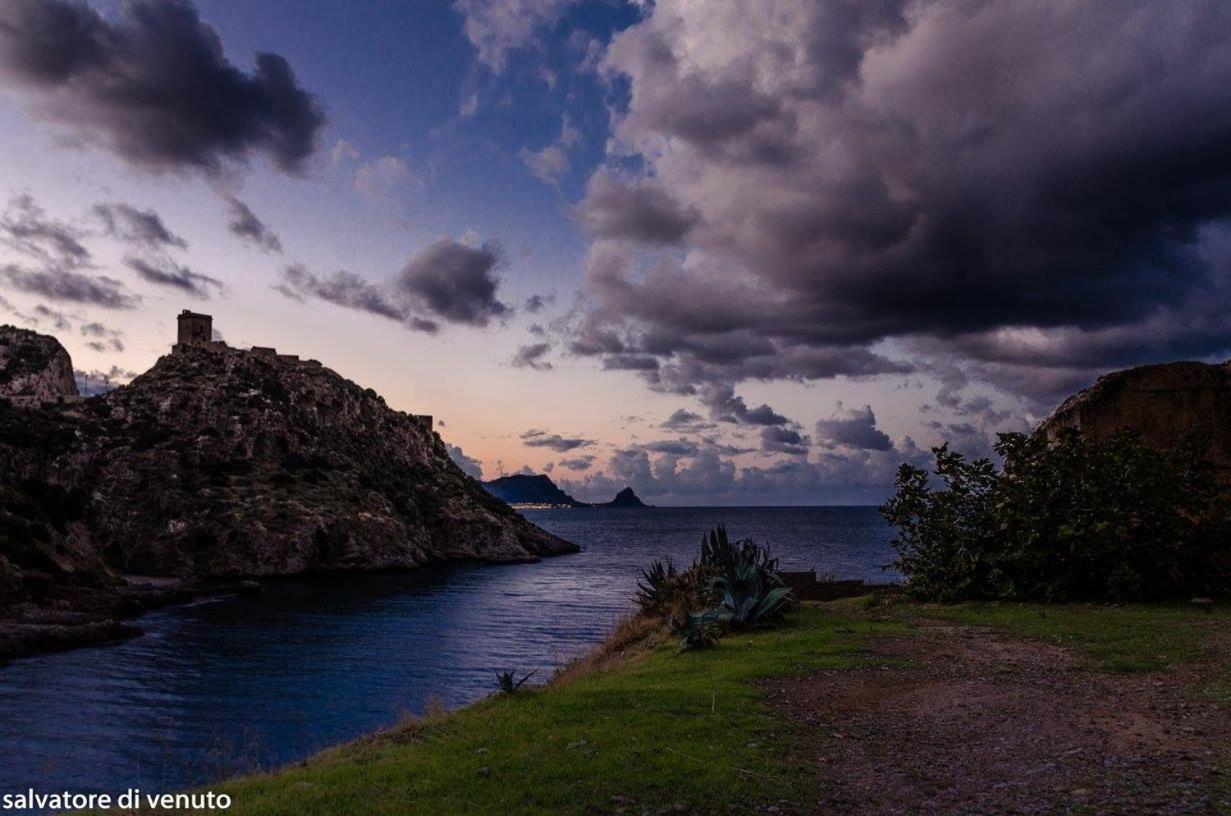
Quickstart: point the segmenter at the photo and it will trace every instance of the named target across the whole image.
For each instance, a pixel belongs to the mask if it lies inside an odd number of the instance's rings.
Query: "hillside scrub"
[[[1097,600],[1164,600],[1227,592],[1231,531],[1231,504],[1212,477],[1210,465],[1191,448],[1164,451],[1148,446],[1135,434],[1124,431],[1101,443],[1086,439],[1070,428],[1060,432],[1054,441],[1018,433],[1001,434],[995,450],[1005,460],[1002,470],[986,459],[971,461],[944,445],[933,450],[937,460],[933,474],[905,463],[897,475],[895,495],[881,508],[884,516],[895,528],[896,567],[908,580],[908,591],[916,598],[947,602],[978,599]]]

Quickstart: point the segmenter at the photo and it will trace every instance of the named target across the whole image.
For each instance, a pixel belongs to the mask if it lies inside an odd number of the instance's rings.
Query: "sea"
[[[281,766],[437,706],[457,707],[494,692],[497,671],[533,672],[536,683],[604,637],[630,608],[641,569],[664,557],[684,566],[694,561],[703,532],[722,523],[733,538],[750,538],[770,546],[784,570],[813,570],[838,578],[895,581],[889,528],[873,507],[777,508],[626,508],[527,509],[523,514],[546,529],[582,546],[582,552],[522,565],[453,564],[397,574],[327,576],[264,581],[262,594],[211,599],[146,615],[137,621],[147,634],[126,642],[28,658],[0,665],[0,793],[59,790],[115,794],[135,786],[149,792],[172,791],[245,772]]]

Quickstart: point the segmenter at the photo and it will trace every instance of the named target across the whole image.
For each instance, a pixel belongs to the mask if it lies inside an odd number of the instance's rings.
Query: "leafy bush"
[[[987,460],[970,461],[945,446],[936,449],[935,488],[926,471],[904,464],[898,472],[896,494],[880,510],[897,531],[893,542],[899,556],[895,566],[907,577],[912,595],[942,602],[970,599],[1115,600],[1155,600],[1226,591],[1228,574],[1218,555],[1231,539],[1231,512],[1206,463],[1192,447],[1165,452],[1149,447],[1135,434],[1125,431],[1101,443],[1084,439],[1076,430],[1067,430],[1050,443],[1039,435],[1001,434],[995,450],[1005,459],[1002,471]]]

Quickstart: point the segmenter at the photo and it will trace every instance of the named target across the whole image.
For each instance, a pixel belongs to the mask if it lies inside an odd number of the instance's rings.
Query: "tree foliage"
[[[1085,439],[1076,430],[1065,430],[1050,442],[1039,435],[1001,433],[995,450],[1005,460],[1002,470],[986,459],[971,461],[944,445],[934,450],[936,465],[933,474],[904,463],[898,471],[895,494],[880,510],[897,529],[893,543],[899,555],[895,563],[915,596],[940,602],[970,599],[1115,600],[1156,600],[1227,591],[1227,559],[1231,552],[1231,503],[1194,445],[1166,451],[1150,447],[1128,430],[1102,442]]]

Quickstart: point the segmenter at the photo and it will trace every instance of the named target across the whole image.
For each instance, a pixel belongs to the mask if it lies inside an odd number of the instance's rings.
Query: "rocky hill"
[[[47,599],[81,584],[100,588],[120,582],[123,574],[188,579],[285,575],[324,571],[402,569],[450,559],[514,563],[578,549],[528,522],[455,467],[440,439],[423,420],[389,408],[380,396],[315,363],[214,346],[180,348],[130,384],[100,396],[60,406],[27,407],[0,400],[0,487],[21,501],[7,502],[0,525],[0,607]]]
[[[1101,376],[1092,387],[1069,398],[1040,426],[1040,432],[1053,437],[1061,428],[1076,428],[1089,437],[1103,440],[1123,428],[1136,429],[1147,443],[1162,449],[1194,441],[1203,447],[1207,456],[1219,469],[1221,477],[1231,482],[1231,363],[1211,364],[1196,362],[1176,362],[1138,367]]]
[[[557,507],[577,507],[586,506],[558,487],[546,474],[518,474],[498,478],[483,483],[483,487],[494,496],[511,505],[541,505]]]
[[[0,397],[35,397],[48,399],[63,396],[75,396],[79,393],[74,379],[72,363],[69,354],[55,338],[27,330],[5,325],[0,327]]]
[[[610,502],[598,506],[617,508],[644,508],[649,507],[635,493],[631,487],[626,487],[618,492],[614,499]]]

